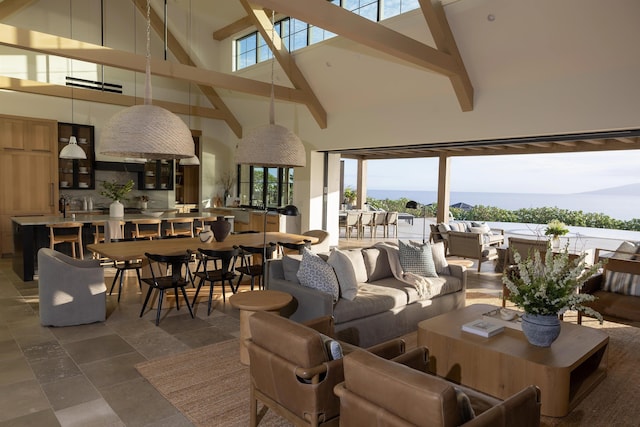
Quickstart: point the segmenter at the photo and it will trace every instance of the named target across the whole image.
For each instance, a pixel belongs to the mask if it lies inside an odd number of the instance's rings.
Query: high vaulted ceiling
[[[443,137],[431,126],[423,138],[416,129],[386,134],[379,132],[367,142],[355,141],[345,135],[348,124],[337,120],[359,111],[382,111],[389,105],[389,122],[428,123],[446,112],[457,115],[451,123],[464,123],[466,114],[487,103],[488,94],[517,86],[527,75],[518,51],[533,33],[528,25],[539,29],[541,21],[549,25],[535,35],[540,41],[540,52],[532,51],[529,56],[535,62],[542,53],[550,60],[549,75],[540,76],[534,65],[529,67],[532,78],[553,81],[553,72],[579,72],[584,60],[571,39],[557,39],[563,28],[545,14],[548,0],[539,3],[461,0],[438,1],[420,0],[421,9],[376,24],[323,0],[167,0],[167,45],[171,55],[167,62],[152,55],[152,74],[196,83],[206,102],[197,106],[158,98],[153,101],[177,113],[195,115],[224,121],[238,139],[257,114],[262,114],[263,104],[270,92],[271,66],[264,63],[233,73],[231,63],[232,40],[258,28],[274,51],[277,62],[274,74],[275,94],[281,110],[310,117],[301,126],[301,133],[312,143],[324,137],[327,150],[361,158],[414,157],[443,155],[472,155],[634,149],[640,148],[635,126],[613,126],[605,131],[623,129],[622,133],[598,133],[602,127],[568,126],[567,133],[532,125],[526,130],[506,122],[503,130],[489,132],[507,137],[474,139],[454,128]],[[55,28],[48,29],[11,26],[11,17],[26,14],[40,2],[34,0],[5,0],[0,3],[0,44],[142,72],[145,58],[128,50],[104,47],[94,39],[77,43]],[[270,10],[276,10],[276,18],[292,16],[338,34],[338,37],[293,53],[277,48],[278,40],[271,42]],[[0,87],[27,92],[71,98],[68,88],[0,77]],[[73,98],[129,106],[137,101],[130,96],[91,92],[74,89]],[[589,20],[601,16],[591,0],[585,12],[570,9],[576,2],[559,4],[557,15]],[[163,0],[152,0],[152,23],[154,33],[162,35],[165,23]],[[605,46],[615,46],[615,42],[597,35],[598,22],[594,22],[591,43],[594,55],[606,56]],[[103,8],[130,3],[143,15],[147,0],[107,0]],[[490,110],[469,121],[481,131],[486,120],[493,120]],[[416,117],[394,115],[399,106],[416,105]],[[603,69],[615,69],[600,58],[590,62]],[[364,117],[355,121],[349,117],[353,127],[362,128],[366,121]],[[78,7],[78,0],[48,0],[64,5],[68,3]],[[620,33],[630,32],[630,27],[620,22]],[[597,132],[570,132],[579,127]],[[636,8],[631,1],[617,8]],[[529,101],[519,98],[519,109]],[[300,105],[300,109],[286,109],[288,105]],[[488,17],[481,24],[478,17]],[[546,18],[538,20],[538,12]]]

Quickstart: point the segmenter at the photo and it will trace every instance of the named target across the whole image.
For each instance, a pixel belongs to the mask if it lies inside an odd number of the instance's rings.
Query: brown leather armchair
[[[339,399],[333,392],[334,386],[344,380],[341,358],[333,360],[328,350],[328,337],[309,327],[272,313],[264,312],[256,312],[249,319],[251,337],[247,342],[250,360],[250,409],[251,413],[250,426],[256,426],[269,408],[297,426],[337,426],[339,422]],[[394,340],[369,349],[385,357],[393,357],[404,353],[404,340]],[[356,348],[341,342],[343,354],[351,352]],[[258,412],[258,401],[262,402],[265,407]]]
[[[540,425],[540,390],[534,386],[529,386],[508,399],[503,401],[422,371],[428,366],[428,351],[423,346],[391,361],[363,351],[354,351],[343,359],[345,381],[334,388],[340,399],[340,425],[349,426],[353,425],[418,426],[486,426],[499,427],[503,426],[536,427]]]

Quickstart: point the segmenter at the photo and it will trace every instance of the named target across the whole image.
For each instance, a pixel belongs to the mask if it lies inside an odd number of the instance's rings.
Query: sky
[[[585,192],[626,185],[640,183],[640,150],[623,151],[547,154],[459,157],[452,157],[450,175],[451,191],[460,192],[541,193],[554,194],[567,194]],[[437,191],[438,158],[421,158],[421,159],[371,160],[367,161],[368,175],[367,189],[384,190],[404,190]],[[356,188],[357,160],[345,159],[345,186]]]

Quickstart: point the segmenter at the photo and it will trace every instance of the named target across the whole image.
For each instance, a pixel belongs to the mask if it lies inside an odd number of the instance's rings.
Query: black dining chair
[[[291,252],[292,251],[298,254],[302,254],[304,248],[310,249],[311,245],[311,241],[306,239],[301,242],[296,243],[278,242],[279,251],[282,256],[287,252]]]
[[[113,267],[117,270],[113,280],[109,293],[111,295],[119,277],[118,303],[120,299],[122,293],[125,276],[127,270],[135,270],[137,277],[140,290],[141,290],[141,269],[144,265],[143,259],[131,259],[133,260],[118,261],[114,261]],[[134,238],[122,238],[120,239],[111,239],[111,242],[115,242],[134,241],[138,239]]]
[[[184,254],[176,255],[165,255],[144,253],[148,260],[151,273],[151,277],[141,279],[150,286],[149,287],[140,315],[142,317],[153,290],[155,289],[159,290],[158,305],[156,319],[156,326],[159,326],[160,317],[165,290],[169,289],[173,289],[175,293],[176,303],[176,307],[179,311],[179,302],[178,289],[182,290],[181,291],[190,314],[192,318],[195,318],[186,293],[185,286],[190,283],[190,279],[189,263],[192,257],[190,253],[186,252]],[[165,265],[167,268],[166,272],[162,272],[161,265]]]
[[[264,288],[263,274],[265,261],[273,257],[273,254],[276,249],[276,244],[270,241],[265,248],[261,246],[257,247],[240,245],[239,247],[235,246],[233,247],[240,250],[237,255],[241,260],[241,265],[235,270],[240,274],[236,286],[236,292],[245,274],[251,277],[251,290],[254,290],[255,279],[258,278],[258,289]],[[256,262],[256,258],[260,258],[260,262]]]
[[[198,248],[198,255],[200,262],[203,267],[203,271],[196,271],[194,275],[199,279],[196,291],[193,299],[192,306],[194,306],[201,288],[208,281],[210,286],[208,301],[208,309],[207,314],[210,315],[211,311],[214,286],[215,282],[220,282],[222,290],[223,299],[226,303],[225,282],[228,282],[230,288],[233,294],[236,290],[233,284],[233,280],[235,276],[233,265],[238,253],[238,249],[224,250],[213,250]],[[219,260],[221,264],[221,268],[216,267]],[[207,267],[213,263],[213,270]]]

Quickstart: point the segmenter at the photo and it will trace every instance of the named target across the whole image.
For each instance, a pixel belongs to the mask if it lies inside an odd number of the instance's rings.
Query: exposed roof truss
[[[583,134],[574,134],[528,137],[456,142],[445,142],[413,145],[329,150],[329,152],[340,153],[344,158],[365,159],[370,160],[408,158],[437,157],[444,155],[452,157],[521,154],[532,154],[576,152],[607,151],[640,149],[640,129],[598,132]]]

